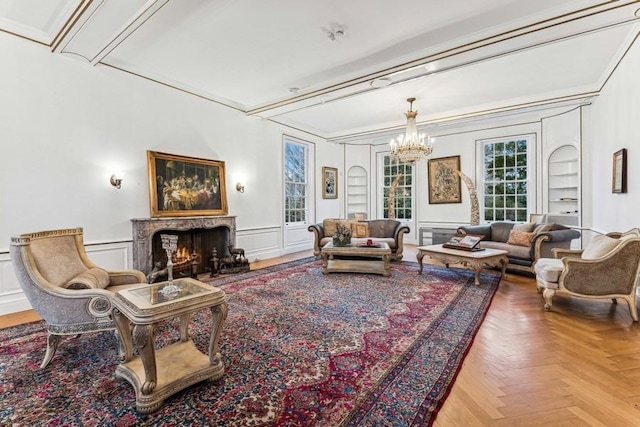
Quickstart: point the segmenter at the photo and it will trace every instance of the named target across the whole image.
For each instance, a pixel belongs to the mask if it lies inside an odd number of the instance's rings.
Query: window
[[[486,141],[482,143],[483,161],[483,191],[482,200],[484,207],[484,221],[489,222],[502,220],[524,222],[528,221],[528,208],[529,188],[527,176],[529,141],[529,137],[518,137],[506,140]]]
[[[284,212],[286,224],[299,223],[306,223],[308,212],[308,190],[307,161],[308,157],[307,153],[308,149],[305,144],[300,143],[289,140],[285,140],[284,155],[284,201],[285,205]]]
[[[412,164],[403,162],[397,161],[390,155],[384,155],[383,164],[383,218],[389,218],[389,199],[391,186],[396,178],[401,174],[402,175],[398,182],[396,189],[394,207],[395,205],[395,218],[401,220],[408,220],[412,219],[413,213],[412,207],[413,193],[412,189],[413,171]]]

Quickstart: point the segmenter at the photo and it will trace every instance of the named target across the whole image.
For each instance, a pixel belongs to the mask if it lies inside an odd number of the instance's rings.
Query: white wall
[[[429,159],[460,155],[461,171],[471,178],[472,182],[477,183],[477,175],[481,167],[476,153],[477,141],[486,139],[533,134],[537,144],[541,131],[540,119],[533,120],[522,117],[518,119],[506,119],[479,122],[457,127],[440,128],[434,133],[435,139],[433,152]],[[446,204],[429,204],[428,191],[428,164],[426,159],[415,163],[416,177],[415,189],[416,193],[417,220],[411,232],[404,240],[417,242],[419,236],[416,230],[422,227],[441,227],[452,228],[469,223],[471,207],[468,190],[462,182],[462,203]],[[356,164],[365,167],[370,175],[373,189],[377,182],[375,161],[372,157],[370,165],[364,164],[363,153],[369,153],[373,156],[380,152],[388,152],[388,144],[372,139],[345,144],[345,169]],[[370,217],[376,217],[376,200],[379,195],[375,194],[371,196]],[[534,169],[538,163],[539,150],[536,150],[536,155],[532,162]]]
[[[109,245],[114,242],[131,242],[131,219],[150,217],[146,151],[150,150],[225,161],[229,214],[237,216],[237,244],[245,249],[250,259],[274,257],[287,252],[283,237],[282,192],[282,137],[286,134],[311,142],[315,147],[315,177],[320,175],[321,165],[341,167],[343,163],[343,148],[298,131],[255,118],[207,100],[103,66],[94,67],[78,60],[52,53],[46,47],[0,32],[0,162],[0,315],[7,295],[16,295],[17,290],[7,254],[10,236],[26,232],[79,226],[85,229],[85,243]],[[341,201],[323,201],[317,184],[316,216],[340,216]],[[119,191],[110,185],[109,176],[119,169],[127,174]],[[240,180],[246,185],[244,194],[236,192],[235,183]],[[312,233],[305,231],[308,240],[307,249],[312,247]],[[130,267],[131,259],[118,267]]]
[[[591,206],[583,206],[586,211],[592,211],[592,217],[587,218],[583,217],[583,221],[591,221],[585,225],[602,232],[615,231],[623,231],[640,226],[638,207],[640,203],[640,131],[639,123],[640,117],[640,86],[638,78],[640,74],[640,41],[636,40],[612,76],[607,82],[593,105],[589,115],[591,119],[589,125],[591,133],[588,144],[583,145],[583,176],[588,174],[589,180],[583,180],[583,194],[592,194]],[[612,154],[622,148],[627,148],[628,176],[628,192],[624,194],[612,194]]]

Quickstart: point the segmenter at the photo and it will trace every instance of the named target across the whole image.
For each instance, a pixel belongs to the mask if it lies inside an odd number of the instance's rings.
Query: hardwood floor
[[[640,426],[640,325],[632,321],[626,303],[614,305],[607,301],[591,301],[556,296],[552,312],[544,312],[542,296],[536,292],[535,279],[510,273],[501,283],[483,324],[477,335],[450,394],[435,421],[436,427],[467,426]],[[0,327],[32,321],[38,318],[32,311],[0,317]],[[252,268],[259,268],[311,255],[310,251],[252,263]],[[415,246],[406,246],[404,260],[415,260]]]

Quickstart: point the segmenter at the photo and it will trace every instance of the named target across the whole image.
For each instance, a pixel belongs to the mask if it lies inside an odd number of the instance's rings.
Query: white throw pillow
[[[620,240],[616,239],[604,235],[600,235],[595,237],[588,243],[587,247],[583,250],[581,258],[584,259],[593,259],[600,258],[606,255],[616,248],[620,244]]]

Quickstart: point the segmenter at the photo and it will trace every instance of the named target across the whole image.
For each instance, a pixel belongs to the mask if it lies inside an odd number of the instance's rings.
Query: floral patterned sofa
[[[309,225],[308,230],[314,233],[314,255],[319,257],[322,246],[331,241],[338,230],[339,226],[345,227],[351,229],[353,243],[365,243],[369,238],[375,242],[385,242],[391,247],[391,260],[401,260],[403,255],[403,236],[410,231],[409,227],[402,225],[399,221],[388,219],[383,219],[362,221],[339,219],[326,219],[321,223]]]

